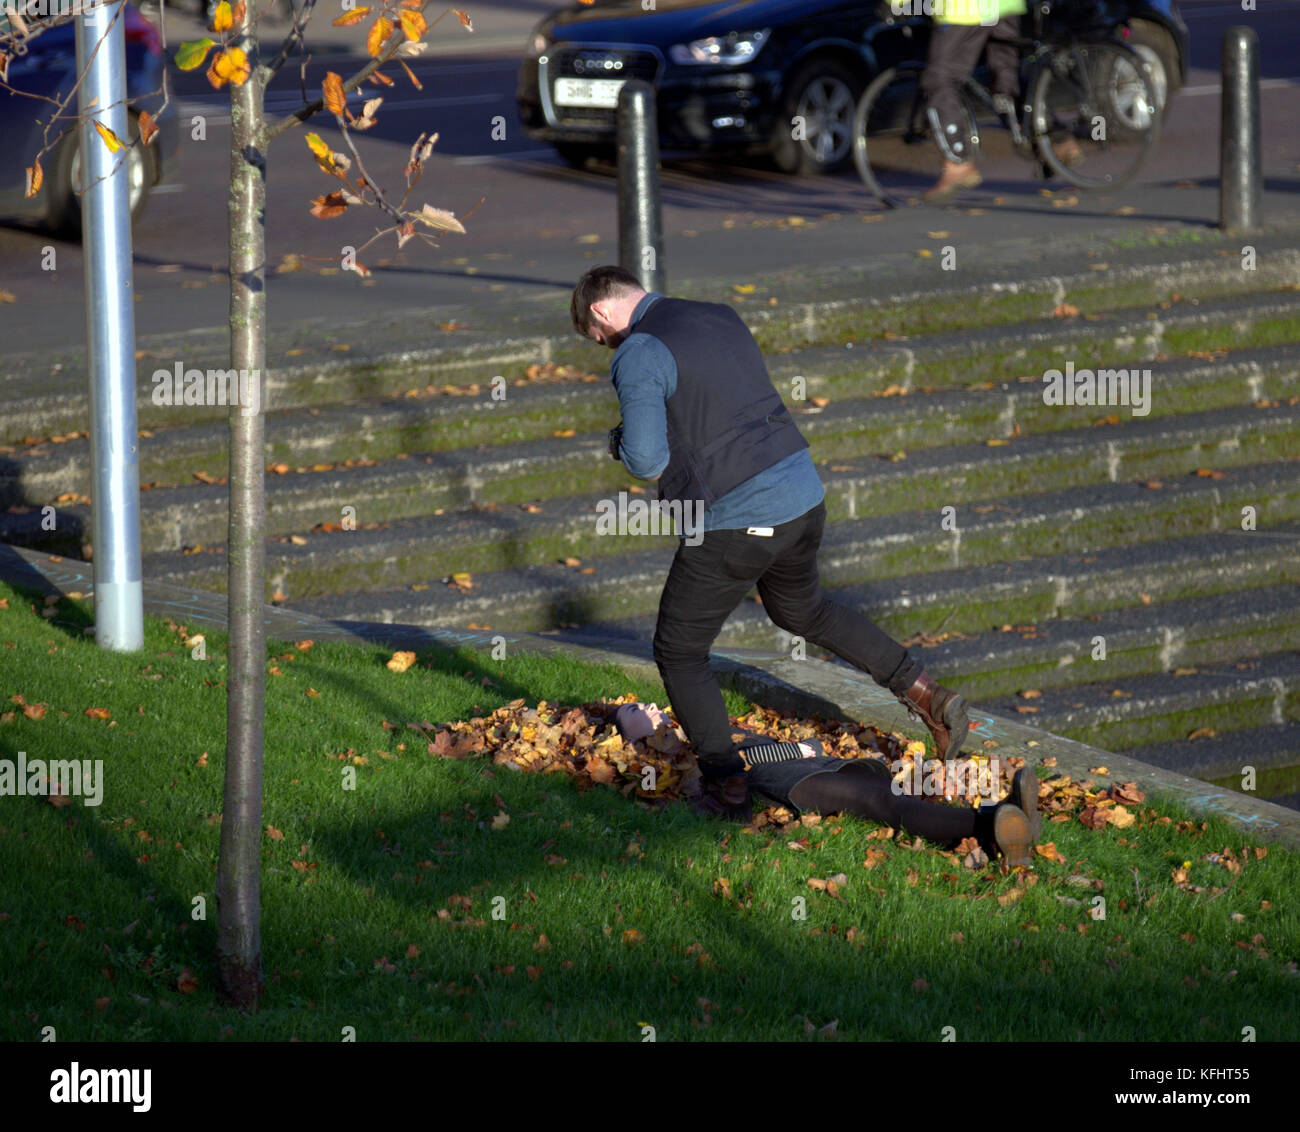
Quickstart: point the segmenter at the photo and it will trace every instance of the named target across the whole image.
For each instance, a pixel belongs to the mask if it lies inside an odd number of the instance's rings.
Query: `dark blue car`
[[[931,22],[925,15],[899,17],[889,0],[662,0],[648,6],[640,0],[598,0],[557,10],[536,25],[527,45],[516,96],[521,119],[530,136],[552,143],[563,157],[576,163],[613,153],[617,91],[625,79],[642,78],[655,85],[661,146],[673,149],[767,152],[785,172],[830,172],[846,164],[851,154],[851,130],[856,101],[874,75],[902,60],[925,59]],[[1173,0],[1056,0],[1056,8],[1104,5],[1126,39],[1142,55],[1159,102],[1179,87],[1186,75],[1187,30]],[[789,123],[798,115],[805,125],[800,139],[793,138]]]
[[[78,236],[81,223],[80,199],[73,186],[80,184],[80,149],[77,129],[67,128],[58,144],[41,158],[45,185],[35,198],[25,199],[25,171],[44,143],[37,119],[47,120],[52,105],[24,95],[28,93],[47,96],[67,93],[76,82],[75,25],[70,21],[46,29],[28,43],[26,54],[9,56],[8,85],[26,93],[21,96],[0,88],[0,153],[6,158],[0,165],[0,218],[39,222],[62,235]],[[160,38],[155,28],[130,4],[123,15],[131,139],[138,137],[138,114],[143,109],[155,117],[160,133],[149,146],[132,146],[127,161],[131,215],[134,221],[144,209],[150,190],[172,173],[179,146],[179,124],[173,108],[161,112],[166,68]],[[9,30],[5,8],[0,6],[0,35]],[[75,98],[69,109],[76,112]]]

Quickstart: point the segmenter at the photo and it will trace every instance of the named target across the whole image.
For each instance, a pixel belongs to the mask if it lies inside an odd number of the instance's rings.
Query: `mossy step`
[[[1049,620],[1008,632],[988,632],[963,639],[949,639],[926,649],[927,663],[941,679],[959,683],[965,695],[981,701],[1034,689],[1040,690],[1229,662],[1281,650],[1300,640],[1300,586],[1293,583],[1176,601],[1138,605],[1080,619]]]
[[[829,521],[876,519],[912,510],[917,498],[932,497],[957,537],[975,516],[993,513],[1048,482],[1063,490],[1136,479],[1150,496],[1166,490],[1166,479],[1142,479],[1158,467],[1169,481],[1191,474],[1226,484],[1248,474],[1251,466],[1295,452],[1300,431],[1300,406],[1263,411],[1251,409],[1199,415],[1199,421],[1144,422],[1103,445],[1090,430],[1060,438],[1028,437],[999,447],[973,446],[940,450],[909,462],[854,461],[822,470]],[[468,512],[409,520],[369,520],[360,506],[351,517],[361,529],[339,530],[348,505],[315,497],[306,501],[329,529],[281,536],[268,547],[268,568],[286,591],[305,595],[421,581],[462,570],[492,570],[574,556],[596,559],[631,551],[649,536],[672,544],[666,533],[611,534],[598,523],[620,504],[619,496],[587,494],[542,504],[480,506]],[[151,566],[173,581],[211,588],[223,570],[220,542],[203,543],[202,530],[224,534],[224,508],[175,506],[167,511],[148,510],[142,522],[145,548],[161,556]],[[31,545],[33,532],[24,540],[17,517],[5,516],[0,527],[13,541]],[[649,493],[621,497],[628,509],[649,507]],[[168,558],[164,538],[177,538],[191,550]],[[87,518],[78,517],[60,525],[65,532]],[[28,528],[36,526],[36,512],[23,517]]]
[[[1252,405],[1189,411],[1196,400],[1183,394],[1157,400],[1189,407],[1176,415],[1132,418],[1120,426],[1090,427],[1086,422],[1105,409],[1044,405],[1035,390],[1012,390],[1006,393],[950,393],[804,407],[796,413],[831,495],[831,518],[889,513],[919,494],[933,493],[953,504],[1034,490],[1048,481],[1062,486],[1180,474],[1204,466],[1227,468],[1300,453],[1300,406],[1261,400]],[[396,458],[376,465],[267,476],[267,531],[274,534],[302,532],[323,523],[340,523],[348,508],[357,524],[383,523],[442,510],[546,501],[551,512],[566,507],[561,497],[601,492],[604,498],[630,486],[625,470],[605,456],[603,435],[533,441],[503,449],[468,449]],[[219,544],[226,533],[226,488],[216,483],[146,490],[141,497],[142,544],[147,552]],[[43,519],[0,516],[0,536],[26,545],[68,549],[82,540],[89,509],[73,507],[56,514],[53,533]],[[68,481],[47,465],[41,478],[24,468],[8,489],[8,505],[40,503],[32,478],[49,490]],[[968,443],[944,448],[923,447],[892,463],[872,458],[875,453],[900,453],[914,440],[953,444],[959,437]],[[1245,379],[1254,393],[1279,390],[1257,363]],[[1020,422],[1058,428],[1044,434],[1005,436],[1020,429]],[[1279,369],[1295,375],[1291,360],[1278,360]]]
[[[861,433],[860,443],[886,447],[932,447],[935,443],[1060,427],[1060,408],[1044,404],[1042,374],[1065,367],[1151,370],[1151,412],[1160,415],[1294,394],[1300,372],[1300,318],[1292,291],[1165,313],[1154,323],[1135,311],[1096,323],[1071,320],[937,336],[907,345],[864,343],[855,348],[817,348],[769,358],[771,377],[792,409],[803,412],[813,430],[845,433],[845,422]],[[268,463],[298,466],[506,444],[570,433],[604,432],[619,412],[611,383],[593,374],[579,381],[525,383],[523,379],[483,375],[461,395],[447,395],[439,385],[405,396],[333,405],[265,407]],[[197,405],[174,408],[158,428],[144,430],[139,453],[141,482],[188,482],[196,471],[220,476],[227,462],[228,428],[224,420],[205,420]],[[0,503],[45,502],[67,491],[88,492],[91,452],[87,438],[62,442],[13,445],[0,469]],[[859,399],[920,390],[951,390],[950,401],[935,403],[903,396],[863,404]],[[836,402],[824,421],[814,426],[812,397]],[[1167,346],[1182,325],[1190,334],[1176,349]],[[937,432],[932,424],[939,411],[947,425]],[[1231,354],[1210,358],[1209,349],[1220,346]],[[1211,339],[1204,338],[1207,319],[1216,329]],[[1177,357],[1181,349],[1200,356]]]
[[[1226,245],[1175,256],[1159,247],[1108,256],[1115,261],[1087,263],[1085,254],[1074,257],[1066,271],[1054,271],[1030,241],[1019,255],[969,265],[962,273],[934,272],[914,264],[890,274],[889,288],[880,288],[879,266],[790,271],[762,285],[762,301],[777,297],[777,305],[758,308],[713,279],[686,282],[681,296],[714,300],[728,294],[767,351],[894,333],[923,334],[1048,318],[1066,302],[1089,314],[1180,298],[1200,301],[1294,285],[1300,277],[1300,255],[1291,232],[1260,237],[1256,271],[1224,271],[1224,256],[1240,257],[1239,247]],[[609,355],[573,335],[558,297],[540,296],[505,311],[498,302],[446,319],[447,331],[430,324],[426,311],[399,311],[352,325],[324,324],[268,329],[268,406],[294,408],[400,393],[436,374],[436,383],[483,381],[514,366],[554,360],[601,368]],[[9,356],[0,419],[0,443],[9,444],[19,437],[58,434],[84,427],[89,414],[84,378],[84,354],[72,347],[54,359],[49,351]],[[175,335],[139,336],[140,421],[147,428],[167,422],[169,411],[151,403],[152,377],[155,369],[228,367],[228,337],[218,328],[192,331],[179,344]],[[194,416],[224,417],[222,409],[193,407]]]
[[[1277,724],[1269,724],[1246,731],[1203,734],[1194,739],[1183,739],[1126,749],[1123,753],[1147,763],[1243,791],[1246,769],[1253,768],[1255,775],[1255,795],[1266,798],[1300,789],[1296,776],[1300,771],[1300,720]]]
[[[943,529],[939,506],[860,522],[831,522],[827,527],[819,559],[822,582],[829,587],[912,576],[925,569],[965,568],[1036,556],[1088,552],[1219,530],[1241,529],[1243,507],[1255,507],[1262,537],[1279,525],[1300,520],[1300,463],[1281,461],[1235,470],[1219,480],[1191,476],[1169,481],[1158,491],[1133,483],[1100,484],[1084,492],[1060,491],[993,502],[985,514],[962,515],[955,531]],[[322,568],[303,578],[321,598],[279,587],[297,605],[322,616],[454,626],[474,621],[533,631],[642,616],[654,610],[676,543],[661,538],[661,548],[629,554],[594,556],[582,545],[568,546],[568,553],[581,561],[573,568],[556,563],[563,553],[524,556],[528,525],[538,517],[519,514],[502,533],[513,562],[506,568],[477,573],[461,553],[444,574],[430,569],[418,583],[431,589],[386,588],[367,593],[347,588],[355,567],[347,563],[334,575]],[[409,528],[411,551],[423,568],[437,557],[445,527]],[[466,593],[440,584],[440,579],[462,569],[474,574],[474,586]],[[221,557],[215,555],[208,578],[216,589],[224,585]],[[399,560],[376,561],[375,570],[399,570]],[[175,557],[157,559],[151,570],[176,566]],[[304,552],[308,547],[285,547],[286,556]],[[335,539],[361,535],[354,532],[326,536]]]
[[[1109,750],[1123,750],[1147,745],[1188,739],[1193,732],[1211,730],[1223,733],[1300,720],[1300,652],[1286,651],[1265,656],[1224,662],[1181,675],[1165,674],[1132,677],[1085,686],[1045,690],[1031,703],[1019,697],[1006,697],[980,703],[988,711],[1016,715],[1023,723]],[[1017,707],[1036,706],[1036,713],[1017,713]]]
[[[896,639],[928,639],[931,644],[916,646],[921,653],[955,634],[980,634],[991,630],[1032,631],[1051,619],[1090,617],[1132,607],[1237,593],[1258,587],[1300,582],[1300,522],[1257,531],[1209,531],[1189,536],[1080,553],[1060,554],[915,574],[828,589],[833,600],[860,610]],[[772,649],[789,653],[792,635],[774,625],[758,601],[744,601],[727,620],[718,636],[718,647]],[[603,623],[604,631],[650,640],[656,622],[652,615]],[[805,654],[830,659],[830,654],[808,643]]]

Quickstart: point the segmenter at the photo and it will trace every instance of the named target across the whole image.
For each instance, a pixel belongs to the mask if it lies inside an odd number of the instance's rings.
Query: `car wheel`
[[[1156,104],[1162,115],[1169,95],[1176,92],[1181,84],[1177,53],[1172,36],[1164,29],[1153,23],[1139,20],[1130,23],[1130,35],[1125,41],[1141,58]]]
[[[74,239],[80,237],[82,225],[81,199],[76,192],[81,183],[81,158],[78,129],[74,127],[66,132],[60,145],[48,187],[49,201],[46,212],[46,224],[55,233]],[[150,189],[156,178],[155,158],[151,149],[135,144],[127,151],[126,172],[128,179],[128,202],[132,225],[137,222],[146,205]],[[139,137],[138,116],[132,112],[129,116],[129,133],[133,141]]]
[[[581,169],[587,164],[588,160],[593,159],[611,162],[615,160],[616,152],[614,146],[585,143],[557,143],[552,143],[558,155],[571,166]]]
[[[819,59],[802,67],[789,81],[772,143],[772,157],[783,172],[807,175],[833,172],[844,167],[851,158],[853,150],[852,126],[857,101],[863,89],[862,79],[847,67],[831,59]]]

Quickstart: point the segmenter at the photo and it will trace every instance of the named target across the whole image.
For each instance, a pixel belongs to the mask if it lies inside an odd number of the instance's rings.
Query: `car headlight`
[[[711,37],[684,44],[673,45],[669,50],[669,57],[675,63],[693,65],[717,65],[728,66],[746,63],[754,58],[770,36],[770,28],[741,32],[734,32],[725,36]]]
[[[526,48],[526,58],[537,58],[546,52],[550,45],[550,39],[540,31],[534,31],[529,37]]]

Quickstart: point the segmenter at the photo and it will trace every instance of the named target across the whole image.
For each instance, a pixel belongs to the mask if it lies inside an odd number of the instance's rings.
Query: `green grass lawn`
[[[521,774],[483,759],[437,760],[407,723],[483,716],[516,698],[567,706],[628,693],[665,702],[661,686],[565,659],[438,652],[402,674],[385,668],[391,652],[332,643],[270,645],[267,702],[262,920],[266,998],[255,1017],[216,1004],[214,887],[223,781],[224,635],[207,633],[207,660],[195,660],[166,621],[149,620],[141,654],[111,655],[94,646],[85,604],[63,600],[44,618],[40,599],[0,584],[0,758],[103,759],[102,805],[0,797],[0,1039],[36,1041],[52,1025],[59,1040],[338,1040],[352,1026],[358,1039],[644,1039],[652,1025],[656,1039],[939,1039],[950,1025],[958,1040],[1238,1040],[1249,1025],[1261,1040],[1297,1040],[1297,855],[1274,847],[1258,858],[1251,841],[1219,818],[1192,824],[1178,807],[1148,801],[1129,830],[1090,831],[1076,820],[1044,826],[1067,863],[1040,860],[1033,874],[967,870],[950,853],[875,836],[878,826],[832,818],[799,830],[753,832],[696,817],[682,803],[650,810],[610,788],[582,790],[565,774]],[[836,897],[806,882],[842,873],[848,878]],[[1228,846],[1247,863],[1235,874],[1211,857]],[[1178,888],[1172,873],[1184,863],[1197,892]],[[1106,898],[1106,919],[1089,917],[1093,896]],[[355,768],[356,789],[343,790],[344,768]],[[733,714],[750,705],[728,693]],[[200,897],[208,918],[191,918]]]

